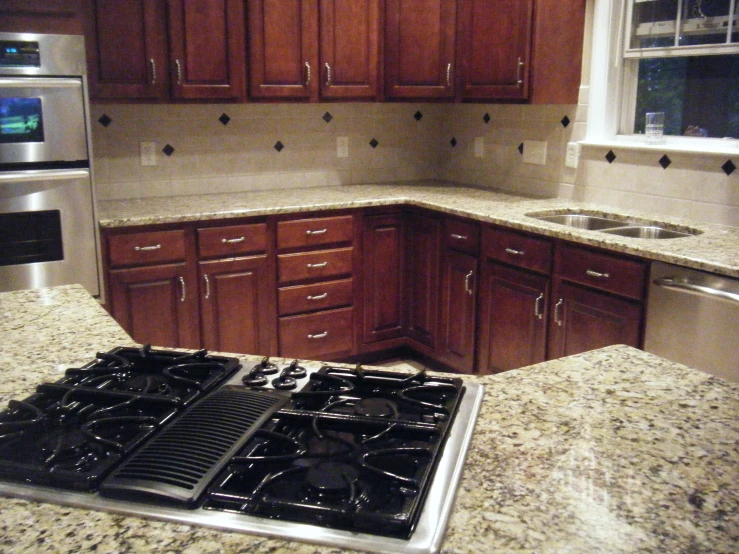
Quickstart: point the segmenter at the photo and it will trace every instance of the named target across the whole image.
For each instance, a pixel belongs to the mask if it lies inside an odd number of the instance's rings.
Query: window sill
[[[694,154],[724,156],[739,156],[739,139],[700,139],[681,137],[665,137],[665,142],[659,145],[645,144],[643,135],[620,135],[610,140],[604,139],[586,139],[578,142],[581,146],[592,147],[601,147],[648,151],[671,152]]]

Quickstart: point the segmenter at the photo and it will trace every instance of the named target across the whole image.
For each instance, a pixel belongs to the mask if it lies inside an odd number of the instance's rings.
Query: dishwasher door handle
[[[705,296],[724,300],[739,304],[739,294],[718,289],[701,284],[692,282],[687,279],[677,279],[673,277],[656,278],[653,283],[658,286],[667,289]]]

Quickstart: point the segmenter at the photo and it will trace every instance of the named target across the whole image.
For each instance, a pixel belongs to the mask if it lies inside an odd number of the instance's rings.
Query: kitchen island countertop
[[[415,206],[566,240],[660,261],[739,278],[739,228],[696,221],[659,214],[647,213],[564,199],[537,199],[493,190],[459,186],[441,180],[367,185],[354,185],[171,197],[105,201],[99,203],[98,215],[101,228],[116,228],[165,223],[178,223],[304,212],[397,205]],[[601,215],[614,215],[619,218],[664,224],[675,230],[698,230],[700,235],[669,239],[649,239],[621,237],[596,231],[579,229],[535,219],[525,214],[532,213],[565,213],[571,211]]]
[[[737,552],[739,543],[739,386],[625,346],[615,346],[492,376],[468,377],[486,385],[485,397],[443,546],[444,553],[515,552],[728,552]],[[190,553],[251,552],[335,553],[339,549],[15,499],[3,498],[0,552],[155,552]],[[3,338],[0,365],[4,378],[0,391],[2,410],[10,399],[27,397],[40,382],[57,380],[65,368],[90,361],[98,351],[134,343],[81,286],[66,286],[0,294],[0,333]]]

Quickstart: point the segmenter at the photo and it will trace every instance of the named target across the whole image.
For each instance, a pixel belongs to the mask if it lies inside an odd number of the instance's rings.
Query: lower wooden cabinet
[[[185,264],[167,264],[116,270],[108,272],[111,310],[113,317],[135,341],[159,346],[193,348],[200,348],[197,289],[194,277]]]
[[[408,337],[432,349],[436,346],[439,297],[439,271],[441,240],[441,221],[436,218],[418,214],[411,214],[408,219],[407,238],[407,263],[406,267],[407,287]]]
[[[355,352],[354,337],[354,307],[341,308],[343,309],[332,310],[281,318],[279,326],[280,354],[284,357],[290,357],[314,359],[332,359],[351,355]]]
[[[446,251],[443,256],[440,320],[440,332],[437,356],[443,362],[462,372],[471,373],[474,369],[475,339],[476,332],[475,321],[476,317],[477,275],[478,261],[476,257],[454,251]]]

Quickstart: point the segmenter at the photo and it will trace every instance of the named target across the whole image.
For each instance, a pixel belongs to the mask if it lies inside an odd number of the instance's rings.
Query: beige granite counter
[[[631,212],[606,206],[559,199],[534,199],[488,190],[457,186],[435,181],[417,183],[338,186],[301,189],[288,189],[256,192],[108,201],[99,203],[99,218],[101,227],[117,227],[161,223],[168,223],[325,210],[404,204],[437,210],[443,212],[603,248],[735,277],[739,277],[739,228],[717,225],[656,214]],[[625,238],[593,231],[581,230],[534,219],[525,215],[531,212],[563,212],[569,210],[614,214],[620,217],[662,222],[677,230],[688,228],[701,231],[701,235],[672,239],[649,239]]]
[[[578,553],[698,553],[739,551],[739,386],[628,347],[616,346],[493,376],[474,378],[486,386],[485,398],[442,551],[448,554],[494,552],[533,553],[557,552]],[[1,499],[0,552],[195,553],[337,553],[343,550],[14,499]],[[10,398],[25,398],[40,381],[56,379],[63,368],[91,360],[97,351],[133,342],[80,286],[0,294],[1,373],[0,410]]]

